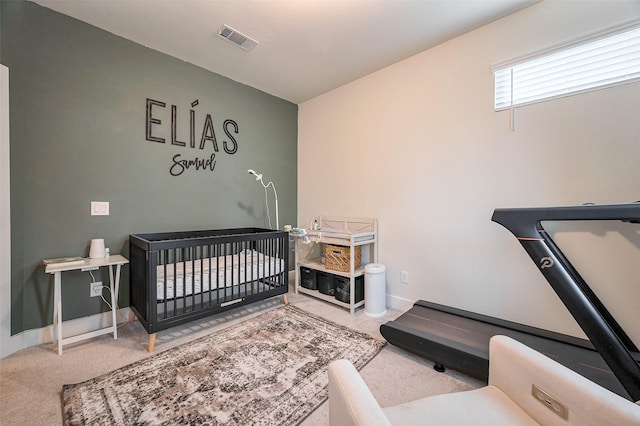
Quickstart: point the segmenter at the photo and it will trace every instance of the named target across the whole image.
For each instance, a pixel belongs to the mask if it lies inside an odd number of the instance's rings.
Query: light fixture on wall
[[[276,221],[276,229],[280,230],[279,229],[279,220],[278,203],[278,199],[277,192],[275,186],[271,180],[266,185],[263,181],[263,175],[257,173],[252,169],[248,169],[248,173],[256,177],[256,180],[260,182],[264,188],[265,192],[265,202],[267,215],[269,223],[269,228],[273,229],[271,223],[271,218],[269,213],[268,198],[267,187],[272,186],[275,197]]]

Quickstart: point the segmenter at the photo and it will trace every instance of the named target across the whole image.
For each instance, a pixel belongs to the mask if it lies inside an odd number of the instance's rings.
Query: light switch
[[[92,216],[103,215],[109,215],[109,202],[100,202],[92,201],[91,204],[91,214]]]

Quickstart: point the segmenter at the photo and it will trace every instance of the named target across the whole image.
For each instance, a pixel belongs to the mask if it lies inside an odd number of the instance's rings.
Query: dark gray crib
[[[279,295],[286,295],[288,287],[289,236],[287,232],[257,228],[239,228],[231,229],[129,235],[130,259],[130,301],[132,313],[131,318],[135,315],[150,335],[148,351],[152,353],[156,333],[165,329],[236,307]]]

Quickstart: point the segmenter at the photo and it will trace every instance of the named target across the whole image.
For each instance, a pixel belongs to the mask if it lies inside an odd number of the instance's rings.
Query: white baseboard
[[[387,308],[397,310],[403,311],[403,312],[408,310],[414,305],[415,301],[406,299],[394,295],[386,294],[386,300]]]
[[[0,358],[3,358],[22,349],[32,346],[49,343],[53,343],[53,325],[49,325],[45,327],[37,329],[27,330],[11,337],[11,344],[3,345],[0,349]],[[90,316],[66,321],[63,324],[63,338],[90,332],[96,330],[107,327],[111,325],[111,310]],[[122,323],[128,320],[130,313],[129,307],[117,309],[117,322]]]
[[[10,342],[2,342],[7,343],[0,346],[0,359],[27,347],[53,342],[53,325],[50,325],[37,329],[28,330],[11,337]],[[101,328],[108,327],[111,323],[111,312],[109,311],[90,316],[66,321],[63,324],[63,337],[68,337],[93,331]],[[403,311],[409,310],[413,305],[415,301],[410,300],[387,294],[386,299],[387,308]],[[131,311],[128,307],[118,309],[117,318],[118,323],[127,321]],[[295,285],[295,276],[291,277],[295,272],[291,270],[290,275],[290,288],[293,289]]]

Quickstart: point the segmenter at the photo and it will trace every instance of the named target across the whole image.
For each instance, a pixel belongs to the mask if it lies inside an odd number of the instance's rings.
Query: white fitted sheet
[[[157,266],[157,301],[181,297],[226,287],[229,287],[276,275],[282,272],[285,267],[283,259],[272,257],[253,251],[244,251],[238,254],[180,262]],[[166,282],[166,298],[165,295],[165,280]]]

